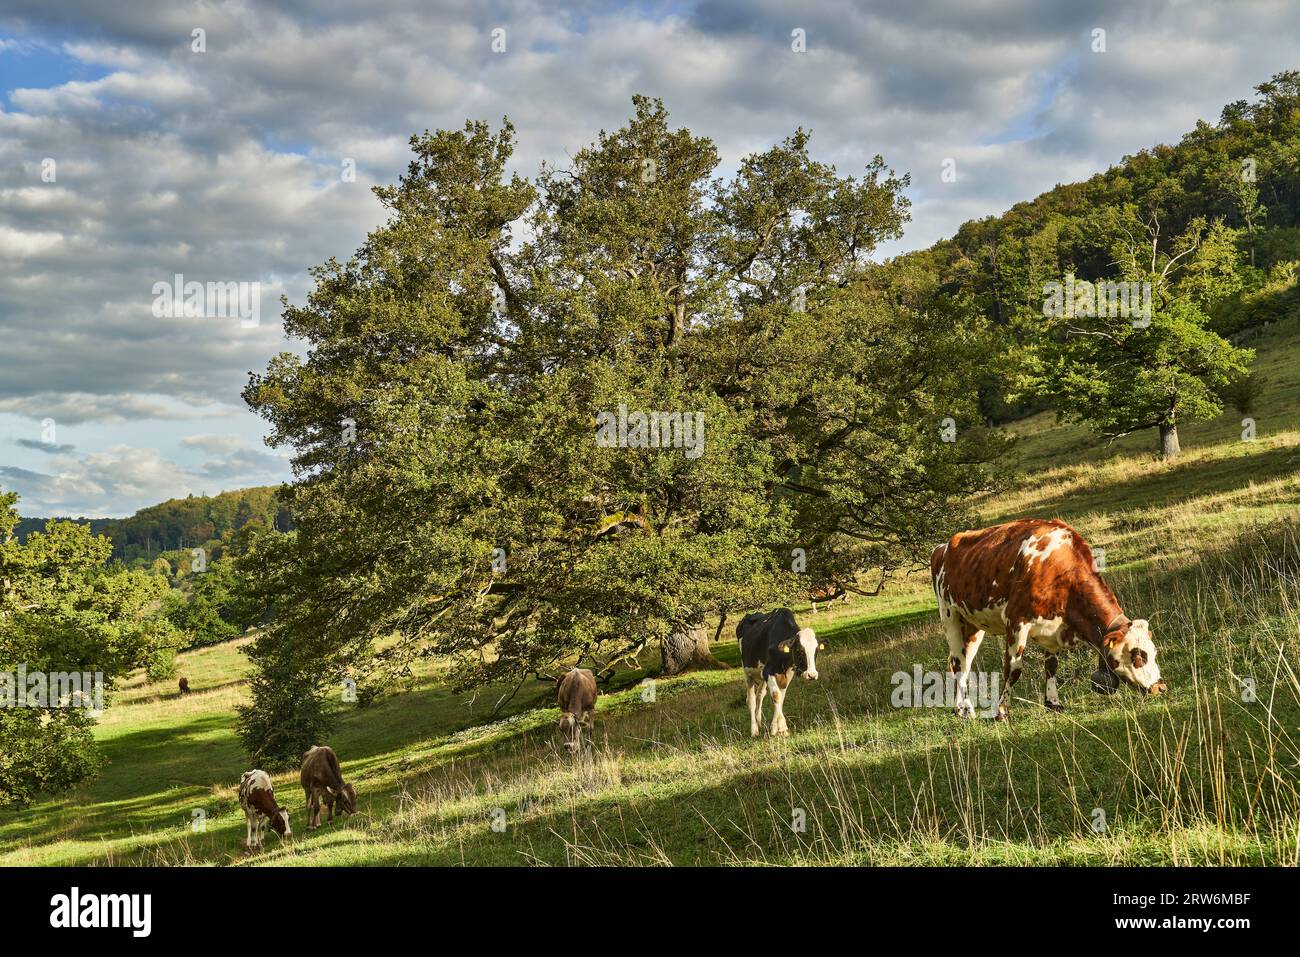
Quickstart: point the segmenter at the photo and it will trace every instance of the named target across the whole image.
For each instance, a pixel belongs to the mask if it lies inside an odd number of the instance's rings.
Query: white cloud
[[[584,3],[563,13],[528,0],[439,3],[399,0],[379,11],[357,4],[177,3],[8,0],[0,17],[0,54],[33,76],[0,96],[0,304],[5,347],[0,353],[0,411],[69,423],[160,423],[225,415],[251,429],[239,395],[248,375],[285,347],[275,306],[280,291],[301,303],[309,287],[308,268],[333,256],[346,259],[385,215],[368,188],[404,173],[411,133],[508,115],[518,128],[517,170],[531,176],[542,159],[558,161],[627,118],[633,92],[662,96],[677,122],[714,139],[727,167],[802,126],[813,129],[813,152],[852,174],[879,152],[899,172],[913,172],[914,223],[885,253],[931,244],[971,218],[997,213],[1056,184],[1081,179],[1156,141],[1171,141],[1278,70],[1292,68],[1300,8],[1280,3],[1135,5],[1123,0],[1086,5],[972,4],[959,0],[824,0],[795,9],[774,0],[701,0],[693,6]],[[247,445],[207,449],[176,434],[159,443],[156,459],[134,455],[153,475],[137,487],[112,478],[88,457],[51,476],[39,451],[12,444],[13,470],[46,476],[52,504],[101,488],[106,510],[125,511],[137,491],[169,497],[207,477],[285,476],[282,460]],[[157,320],[150,311],[152,284],[180,272],[192,280],[260,281],[267,290],[260,327],[242,330],[237,322]],[[958,182],[941,184],[938,170],[947,156],[958,160]],[[1091,29],[1107,29],[1107,53],[1090,52]],[[208,53],[191,52],[191,29],[207,30]],[[340,182],[342,158],[357,161],[357,183]],[[507,30],[507,53],[491,52],[491,29]],[[791,51],[790,30],[806,30],[807,53]],[[212,459],[168,473],[199,450]],[[56,182],[41,179],[46,157],[56,161]],[[63,70],[65,82],[43,81],[52,69]]]

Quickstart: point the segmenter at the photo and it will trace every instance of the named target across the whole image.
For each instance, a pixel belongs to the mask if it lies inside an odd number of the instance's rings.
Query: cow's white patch
[[[1050,652],[1060,651],[1064,647],[1063,636],[1066,630],[1066,626],[1062,615],[1049,619],[1038,617],[1027,623],[1029,637],[1033,639],[1037,645]]]
[[[818,677],[816,662],[816,654],[818,647],[818,640],[813,629],[809,628],[801,628],[797,635],[797,639],[803,651],[807,663],[804,672],[804,678],[816,681]]]
[[[1057,692],[1057,684],[1055,676],[1046,678],[1045,700],[1052,704],[1059,704]]]
[[[1028,537],[1021,543],[1020,554],[1023,558],[1026,568],[1031,567],[1035,560],[1045,561],[1056,551],[1063,546],[1072,543],[1073,536],[1070,530],[1065,528],[1053,528],[1050,532],[1043,534],[1035,534]]]
[[[941,622],[945,622],[952,616],[952,610],[948,601],[945,596],[945,590],[944,586],[946,575],[946,568],[941,567],[937,576],[935,576],[934,589],[938,606]]]
[[[988,607],[974,610],[963,608],[961,617],[975,627],[981,630],[999,630],[1006,625],[1006,615],[1007,601],[993,602]]]

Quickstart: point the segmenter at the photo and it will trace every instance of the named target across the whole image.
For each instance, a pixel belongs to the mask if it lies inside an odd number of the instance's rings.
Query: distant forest
[[[1300,71],[1286,71],[1257,87],[1258,99],[1227,104],[1217,124],[1201,121],[1176,144],[1147,148],[1083,182],[1060,185],[997,216],[968,221],[952,236],[927,249],[903,254],[893,264],[937,276],[940,290],[982,314],[1015,344],[1033,343],[1042,330],[1044,283],[1069,273],[1092,282],[1118,277],[1114,241],[1118,232],[1131,227],[1147,244],[1157,235],[1162,248],[1170,247],[1199,220],[1219,221],[1233,229],[1239,260],[1229,287],[1209,308],[1212,330],[1235,341],[1248,340],[1251,330],[1300,311]],[[1054,405],[1047,397],[1009,400],[995,375],[980,381],[981,407],[989,422],[1000,424]]]
[[[252,521],[282,532],[293,528],[288,511],[279,504],[276,487],[268,486],[220,493],[215,496],[191,496],[181,499],[173,499],[141,510],[129,518],[115,519],[58,518],[90,526],[92,533],[106,535],[112,540],[113,558],[127,562],[154,558],[166,552],[204,546],[210,542],[225,540]],[[22,518],[15,529],[17,539],[24,543],[29,533],[43,531],[50,518]]]

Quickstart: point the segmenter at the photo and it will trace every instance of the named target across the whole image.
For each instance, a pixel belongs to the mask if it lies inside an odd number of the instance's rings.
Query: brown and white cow
[[[837,601],[843,604],[848,604],[849,592],[843,586],[833,582],[810,590],[808,594],[811,604],[811,613],[816,614],[818,610],[819,601],[828,607]]]
[[[575,667],[561,678],[558,687],[558,696],[561,713],[558,727],[564,747],[571,753],[577,753],[581,747],[582,731],[591,731],[597,692],[597,688],[593,672],[589,669],[580,669]]]
[[[344,781],[336,754],[329,746],[314,746],[304,753],[300,774],[300,782],[305,792],[308,818],[308,830],[315,830],[320,824],[321,803],[325,804],[328,814],[327,821],[332,823],[336,802],[341,812],[355,814],[356,794],[353,785]]]
[[[239,791],[240,803],[246,813],[247,831],[245,844],[251,851],[262,847],[264,830],[268,826],[282,838],[291,835],[291,830],[288,811],[276,803],[270,777],[264,770],[256,769],[242,773]]]
[[[1057,653],[1082,641],[1096,648],[1102,668],[1142,692],[1155,695],[1166,690],[1156,660],[1157,654],[1146,619],[1130,620],[1096,570],[1089,544],[1064,521],[1026,518],[980,530],[961,532],[933,551],[931,562],[933,586],[949,646],[949,670],[956,675],[956,713],[971,715],[974,709],[966,695],[967,678],[986,631],[1005,634],[1003,681],[997,717],[1006,719],[1012,688],[1020,676],[1026,644],[1031,637],[1047,654],[1045,704],[1050,710],[1061,710],[1056,687]]]

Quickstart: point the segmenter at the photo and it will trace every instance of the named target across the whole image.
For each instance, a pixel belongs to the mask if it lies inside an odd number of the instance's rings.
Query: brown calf
[[[597,695],[597,687],[592,670],[574,668],[561,678],[558,687],[558,696],[560,709],[559,730],[564,746],[571,753],[577,753],[580,747],[583,728],[590,731],[592,727],[592,716]]]
[[[967,679],[986,630],[1005,634],[1003,680],[997,718],[1007,718],[1011,689],[1020,676],[1027,641],[1031,638],[1047,652],[1045,704],[1050,710],[1060,710],[1056,686],[1057,653],[1081,641],[1096,648],[1102,668],[1146,694],[1158,694],[1164,691],[1148,621],[1127,619],[1114,594],[1098,574],[1089,545],[1073,528],[1058,520],[1022,519],[986,529],[958,533],[932,553],[932,581],[949,646],[949,670],[956,676],[956,713],[973,714],[973,707],[966,696]]]
[[[334,815],[334,806],[337,801],[341,812],[355,813],[356,794],[353,786],[343,780],[339,763],[334,751],[329,746],[314,746],[305,753],[300,773],[300,782],[305,792],[308,815],[308,830],[318,828],[322,800],[328,811],[327,821],[332,822]]]

